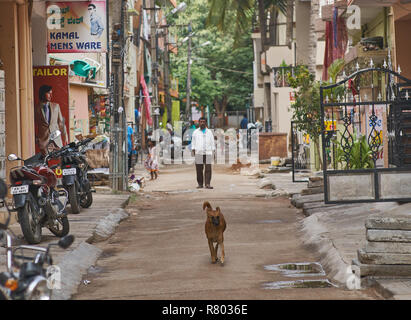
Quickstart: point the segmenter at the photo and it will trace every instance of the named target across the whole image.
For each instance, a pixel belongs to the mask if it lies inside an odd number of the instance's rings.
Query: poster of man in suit
[[[34,67],[33,72],[34,93],[35,103],[34,102],[36,152],[47,153],[47,147],[50,135],[54,131],[58,130],[62,133],[54,142],[59,148],[69,143],[69,137],[68,133],[69,123],[69,100],[68,77],[69,71],[67,66],[43,66],[41,67]]]

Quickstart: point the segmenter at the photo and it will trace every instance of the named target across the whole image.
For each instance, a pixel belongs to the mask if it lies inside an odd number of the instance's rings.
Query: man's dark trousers
[[[211,179],[212,175],[212,169],[211,165],[212,161],[212,155],[200,155],[196,154],[195,157],[196,168],[197,176],[197,181],[199,186],[203,186],[204,181],[205,179],[205,184],[206,186],[210,186]]]

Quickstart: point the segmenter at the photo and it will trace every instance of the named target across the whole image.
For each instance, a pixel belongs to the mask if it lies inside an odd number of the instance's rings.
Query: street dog
[[[211,255],[211,259],[213,264],[218,261],[217,253],[219,244],[221,248],[221,260],[220,258],[221,265],[224,265],[225,254],[224,249],[224,242],[223,233],[226,228],[226,223],[223,214],[218,206],[214,211],[207,200],[203,205],[203,210],[206,209],[207,217],[205,225],[205,231],[208,242]],[[214,243],[217,245],[214,248]]]

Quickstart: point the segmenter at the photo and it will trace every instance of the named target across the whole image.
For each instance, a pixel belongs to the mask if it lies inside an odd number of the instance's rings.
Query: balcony
[[[289,72],[294,77],[296,73],[297,73],[300,66],[289,66],[285,67],[276,67],[272,68],[273,72],[274,82],[274,87],[279,88],[283,88],[290,87],[288,80],[288,76]]]
[[[388,53],[388,49],[384,48],[382,49],[372,50],[368,50],[365,46],[360,43],[357,44],[357,45],[349,49],[349,50],[345,56],[344,61],[345,59],[346,64],[348,64],[356,60],[361,59],[365,61],[370,61],[371,58],[375,64],[382,64],[385,59],[387,59]]]

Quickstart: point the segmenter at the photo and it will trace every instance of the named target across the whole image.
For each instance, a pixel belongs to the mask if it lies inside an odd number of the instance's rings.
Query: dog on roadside
[[[224,265],[225,254],[224,249],[224,241],[223,234],[226,229],[226,222],[222,213],[218,206],[214,211],[213,209],[208,201],[203,203],[203,210],[206,210],[207,216],[205,227],[205,231],[208,242],[211,255],[211,259],[213,264],[219,260],[217,256],[218,248],[220,244],[221,250],[221,260],[220,258],[221,265]],[[214,243],[217,245],[214,248]]]

